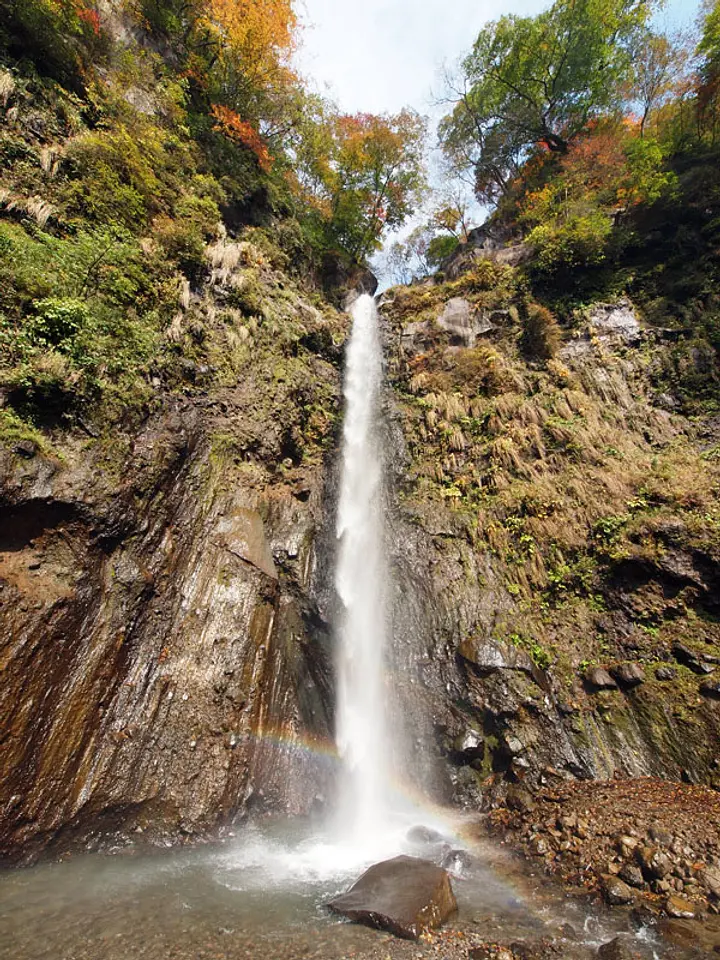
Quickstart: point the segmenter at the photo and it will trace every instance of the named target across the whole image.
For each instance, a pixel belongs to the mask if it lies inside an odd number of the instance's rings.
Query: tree
[[[425,184],[424,155],[426,124],[424,119],[411,110],[404,110],[395,116],[377,116],[368,114],[338,115],[332,121],[331,156],[325,166],[321,187],[328,193],[330,212],[328,228],[330,238],[347,252],[353,259],[362,260],[379,247],[381,235],[386,229],[400,226],[412,212]]]
[[[696,52],[701,58],[698,78],[697,97],[698,120],[701,130],[714,146],[717,137],[720,115],[720,40],[720,0],[706,6],[708,7],[702,25],[702,36]]]
[[[41,72],[54,76],[78,92],[82,91],[85,74],[90,64],[104,53],[105,46],[95,5],[89,0],[0,0],[0,18],[11,44],[17,45],[19,54],[31,58]]]
[[[649,16],[649,0],[557,0],[550,9],[534,17],[506,16],[482,29],[469,56],[462,62],[461,76],[449,98],[456,106],[441,122],[440,135],[446,155],[456,166],[474,169],[476,193],[480,199],[494,203],[509,190],[530,150],[539,144],[552,153],[565,154],[569,143],[597,116],[618,106],[622,100],[622,88],[630,72],[633,42]]]
[[[657,109],[673,95],[675,86],[682,75],[688,59],[687,51],[680,37],[671,38],[644,30],[639,36],[633,50],[633,64],[630,97],[639,103],[641,109],[640,136],[644,136],[646,124],[651,111]]]

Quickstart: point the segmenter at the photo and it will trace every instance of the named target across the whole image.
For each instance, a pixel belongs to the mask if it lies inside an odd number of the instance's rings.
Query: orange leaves
[[[97,11],[87,7],[81,2],[76,2],[75,5],[77,18],[89,27],[96,36],[100,36],[100,19]]]
[[[253,125],[241,119],[236,112],[222,105],[213,104],[211,108],[212,114],[216,121],[214,129],[221,132],[230,139],[249,149],[255,156],[261,169],[265,172],[269,172],[273,164],[273,159],[260,135]]]
[[[208,0],[200,20],[203,27],[218,40],[225,54],[237,60],[246,76],[256,79],[266,78],[286,63],[294,49],[297,20],[291,0]]]

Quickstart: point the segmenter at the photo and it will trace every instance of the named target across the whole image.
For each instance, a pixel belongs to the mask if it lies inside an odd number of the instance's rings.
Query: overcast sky
[[[298,59],[301,71],[322,90],[328,89],[347,112],[396,112],[407,104],[427,113],[432,95],[442,92],[437,73],[443,62],[452,62],[469,49],[483,24],[506,13],[533,14],[550,4],[544,0],[298,0],[297,7],[305,24],[302,47]],[[669,0],[667,14],[673,22],[693,19],[698,0]]]

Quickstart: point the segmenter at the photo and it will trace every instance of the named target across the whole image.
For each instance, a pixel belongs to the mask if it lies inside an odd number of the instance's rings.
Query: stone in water
[[[416,940],[426,930],[437,928],[458,909],[447,872],[429,861],[406,856],[400,856],[377,864],[369,868],[348,891],[328,904],[331,910],[356,922],[387,930],[400,937]]]

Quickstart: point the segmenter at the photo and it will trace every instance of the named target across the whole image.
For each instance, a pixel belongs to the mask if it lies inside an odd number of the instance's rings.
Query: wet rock
[[[453,743],[453,752],[457,760],[462,763],[468,763],[474,760],[482,758],[484,753],[484,740],[477,731],[471,729],[466,731],[455,739]]]
[[[459,849],[451,849],[443,855],[440,866],[452,874],[463,874],[473,865],[474,859],[472,855],[467,850]]]
[[[634,960],[641,955],[634,949],[635,939],[628,935],[621,935],[600,946],[597,953],[598,960]]]
[[[666,682],[674,680],[677,676],[677,672],[674,668],[668,667],[659,667],[655,672],[655,676],[659,681]]]
[[[632,903],[635,895],[627,884],[616,876],[609,874],[604,874],[601,879],[604,896],[607,902],[612,905],[622,905]]]
[[[439,832],[423,825],[418,825],[409,829],[406,835],[407,840],[412,843],[418,845],[432,845],[442,842],[443,838]]]
[[[633,688],[640,685],[645,682],[645,674],[639,663],[625,663],[616,666],[611,669],[612,676],[617,682],[619,686],[626,688]]]
[[[532,674],[536,667],[527,653],[521,649],[510,644],[505,644],[492,640],[479,637],[470,637],[463,640],[458,649],[460,656],[482,673],[492,673],[505,670],[517,670]]]
[[[677,895],[670,895],[665,903],[665,909],[669,917],[677,919],[691,919],[695,917],[696,913],[696,908],[691,902]]]
[[[584,678],[589,687],[596,691],[617,689],[617,684],[608,671],[600,667],[592,667],[586,671]]]
[[[699,689],[700,693],[704,696],[713,699],[720,699],[720,679],[711,679],[704,681],[700,684]]]
[[[660,917],[660,910],[654,903],[650,903],[646,901],[642,901],[632,908],[629,916],[631,924],[635,929],[641,929],[656,924]]]
[[[448,874],[445,870],[428,861],[405,856],[400,856],[370,867],[348,891],[327,904],[331,910],[354,921],[389,931],[403,938],[416,939],[424,932],[438,927],[458,909]]]

